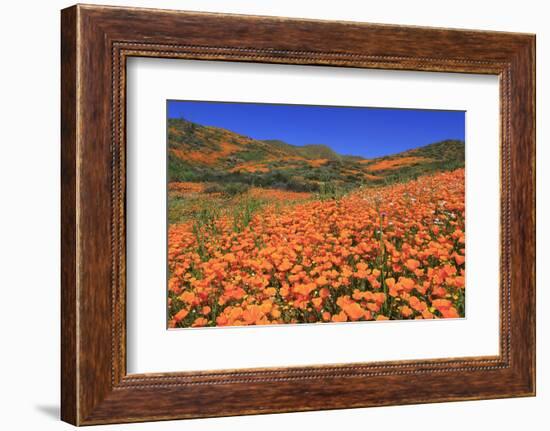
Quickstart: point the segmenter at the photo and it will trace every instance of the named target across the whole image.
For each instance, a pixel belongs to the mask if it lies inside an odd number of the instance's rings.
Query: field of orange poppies
[[[451,171],[422,176],[407,182],[377,187],[360,187],[341,195],[253,189],[234,196],[229,203],[204,205],[205,199],[200,185],[173,184],[170,189],[198,207],[192,209],[193,217],[183,217],[170,223],[168,235],[168,326],[172,328],[362,321],[396,319],[464,318],[465,296],[465,224],[464,168]]]

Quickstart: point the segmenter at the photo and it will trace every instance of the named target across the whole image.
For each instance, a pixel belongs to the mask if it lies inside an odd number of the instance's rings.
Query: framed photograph
[[[62,420],[82,425],[528,396],[535,395],[535,35],[523,34],[81,5],[62,10],[62,185]]]

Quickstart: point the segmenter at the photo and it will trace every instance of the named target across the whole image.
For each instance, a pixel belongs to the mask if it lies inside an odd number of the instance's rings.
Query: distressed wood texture
[[[62,419],[76,425],[373,406],[535,395],[535,109],[535,35],[245,16],[78,5],[62,11],[62,155]],[[494,74],[500,76],[501,134],[501,210],[500,356],[302,367],[133,375],[126,375],[125,328],[125,90],[126,58],[136,56],[215,60]]]

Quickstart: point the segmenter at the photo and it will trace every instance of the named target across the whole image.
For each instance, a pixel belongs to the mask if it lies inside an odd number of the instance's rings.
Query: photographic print
[[[167,104],[167,327],[182,328],[421,319],[464,318],[465,310],[465,111],[297,105],[169,100]]]

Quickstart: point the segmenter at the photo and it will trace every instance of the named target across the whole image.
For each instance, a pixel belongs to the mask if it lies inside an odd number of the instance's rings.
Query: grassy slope
[[[249,185],[301,191],[318,191],[327,185],[345,190],[361,185],[380,185],[404,181],[429,173],[451,170],[464,166],[464,143],[460,141],[443,141],[401,153],[369,160],[357,156],[339,155],[325,145],[294,146],[279,140],[257,140],[223,129],[196,124],[182,119],[169,119],[168,123],[169,181],[201,181],[223,185]]]

